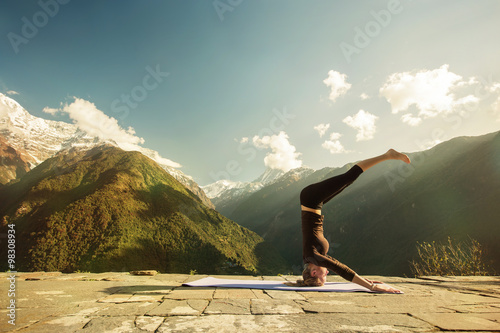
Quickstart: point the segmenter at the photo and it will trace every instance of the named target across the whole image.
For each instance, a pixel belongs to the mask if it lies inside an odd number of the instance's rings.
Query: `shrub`
[[[484,251],[480,243],[476,240],[469,238],[469,241],[458,242],[448,237],[448,242],[441,244],[434,241],[431,243],[423,242],[421,243],[417,242],[418,260],[414,260],[410,263],[411,269],[415,276],[460,276],[483,275],[489,275],[493,273],[489,267],[484,261]]]

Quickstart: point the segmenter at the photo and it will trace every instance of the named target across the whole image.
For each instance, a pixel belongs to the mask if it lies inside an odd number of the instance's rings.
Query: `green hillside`
[[[411,154],[412,164],[407,165],[393,161],[378,165],[362,175],[351,187],[325,205],[322,212],[325,216],[325,236],[330,242],[330,254],[362,274],[411,275],[409,261],[416,256],[416,241],[446,241],[448,236],[458,240],[465,240],[469,237],[477,239],[486,249],[488,258],[496,271],[500,272],[500,171],[500,133],[493,133],[478,137],[460,137],[441,144],[427,151]],[[320,170],[305,178],[285,184],[276,183],[262,189],[240,203],[228,217],[242,225],[257,232],[274,245],[293,267],[301,267],[301,241],[299,193],[304,186],[346,171],[352,165],[347,165],[342,168]]]
[[[192,270],[202,273],[275,273],[286,269],[282,258],[257,234],[240,226],[204,205],[197,196],[192,193],[150,159],[137,152],[126,152],[114,147],[100,147],[86,152],[73,151],[47,160],[16,182],[0,188],[0,215],[2,219],[1,232],[6,233],[6,223],[15,223],[16,237],[16,267],[18,271],[53,270],[68,272],[79,270],[92,272],[149,269],[172,273],[188,273]],[[2,239],[1,255],[6,258],[6,245]],[[6,261],[2,261],[1,269],[6,270]]]

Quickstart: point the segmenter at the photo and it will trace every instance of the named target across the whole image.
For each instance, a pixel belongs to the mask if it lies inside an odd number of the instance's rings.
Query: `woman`
[[[406,163],[410,163],[408,156],[391,149],[385,153],[385,154],[359,162],[345,173],[308,186],[302,190],[300,197],[302,216],[303,250],[303,257],[304,263],[303,280],[298,280],[297,283],[303,286],[321,286],[325,283],[329,268],[330,269],[345,279],[377,292],[400,293],[401,291],[377,281],[371,281],[358,275],[351,269],[345,265],[327,255],[329,244],[323,234],[323,217],[321,213],[322,206],[356,180],[360,174],[377,164],[387,160],[400,160]]]

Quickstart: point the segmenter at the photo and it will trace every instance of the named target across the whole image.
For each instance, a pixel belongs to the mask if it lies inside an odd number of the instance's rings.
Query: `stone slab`
[[[233,332],[313,332],[325,333],[338,332],[430,332],[435,330],[432,326],[422,321],[406,315],[378,315],[356,316],[340,314],[321,314],[317,315],[307,314],[296,314],[292,315],[274,315],[270,316],[254,315],[230,315],[187,317],[170,317],[158,328],[158,332],[212,332],[216,333]]]
[[[251,315],[250,308],[250,300],[238,299],[213,299],[203,313],[211,315],[225,314],[246,315],[244,314]]]
[[[299,293],[295,291],[289,291],[269,290],[265,290],[265,293],[269,295],[270,297],[274,299],[293,300],[305,300],[305,297]]]
[[[455,311],[443,307],[439,304],[429,303],[429,298],[418,296],[413,297],[404,295],[374,295],[371,297],[357,298],[342,298],[336,299],[331,297],[319,298],[311,298],[305,301],[296,301],[306,312],[321,313],[346,313],[367,314],[372,313],[401,314],[406,314],[412,311],[422,312],[445,313],[451,313]]]
[[[126,302],[138,302],[142,303],[147,302],[158,302],[162,300],[164,296],[165,295],[159,294],[152,294],[154,295],[148,294],[134,294],[133,296],[129,298]]]
[[[321,298],[316,298],[311,300],[306,301],[302,301],[298,300],[297,303],[302,307],[303,311],[313,313],[370,313],[376,311],[376,307],[372,305],[359,306],[355,302],[346,300],[337,300],[329,298],[319,299]]]
[[[135,317],[131,316],[118,316],[116,317],[94,317],[85,325],[81,331],[87,333],[137,333],[142,331],[135,326]]]
[[[157,307],[160,304],[157,302],[145,302],[140,304],[132,303],[108,304],[98,310],[94,315],[101,316],[143,316],[149,311]]]
[[[140,285],[128,286],[120,289],[115,293],[118,294],[152,294],[150,295],[159,294],[167,294],[171,292],[174,288],[182,286],[179,282],[178,284],[171,285],[173,284],[167,285]]]
[[[455,312],[462,313],[498,313],[498,317],[500,320],[500,306],[495,304],[485,304],[480,304],[458,305],[447,306],[447,307]]]
[[[20,330],[20,332],[27,333],[43,333],[66,332],[76,332],[82,329],[91,319],[86,316],[59,316],[57,317],[50,317],[45,319],[30,326]]]
[[[192,287],[179,287],[174,290],[170,293],[164,296],[164,298],[171,299],[208,299],[206,300],[212,299],[216,288]]]
[[[235,299],[250,299],[255,298],[255,294],[254,293],[251,289],[235,288],[217,288],[213,296],[214,299],[222,299],[226,298]]]
[[[26,326],[21,332],[61,332],[72,331],[82,327],[90,320],[88,317],[98,312],[105,305],[92,302],[81,306],[61,309],[53,308],[21,308],[16,310],[16,323],[15,328],[18,329]],[[8,330],[2,330],[4,322],[0,322],[0,332],[10,331]]]
[[[135,324],[137,328],[143,332],[156,332],[156,331],[164,321],[165,319],[166,318],[162,317],[140,316],[137,316],[135,320]]]
[[[414,317],[425,321],[443,330],[452,331],[500,331],[500,322],[497,322],[483,316],[474,314],[454,313],[411,313]]]
[[[285,314],[291,314],[304,313],[301,307],[295,302],[291,300],[284,300],[268,299],[270,300],[262,299],[255,299],[251,301],[251,313],[255,315]]]
[[[15,314],[15,327],[16,329],[29,326],[38,322],[44,320],[53,316],[64,315],[68,312],[63,309],[53,308],[17,308]],[[5,332],[10,331],[14,326],[8,323],[9,318],[7,315],[7,311],[2,305],[2,309],[0,311],[0,332]]]
[[[114,294],[102,298],[98,300],[98,302],[103,303],[123,303],[128,301],[133,295],[131,294]]]
[[[491,304],[493,303],[500,304],[500,299],[498,298],[492,297],[478,293],[474,293],[466,291],[439,289],[431,289],[433,293],[432,300],[435,303],[439,303],[445,306],[455,304]]]
[[[179,300],[165,299],[160,305],[152,309],[145,314],[151,316],[171,316],[200,315],[204,311],[207,306],[209,302],[206,300]]]
[[[251,291],[253,292],[254,296],[250,298],[255,299],[271,299],[271,298],[264,290],[256,289],[252,289]]]

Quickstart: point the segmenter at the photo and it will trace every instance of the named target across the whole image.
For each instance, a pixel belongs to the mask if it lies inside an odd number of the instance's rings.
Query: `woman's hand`
[[[357,274],[356,273],[352,281],[352,282],[362,286],[372,291],[378,292],[393,293],[402,293],[401,291],[383,283],[384,282],[376,281],[372,281],[368,279],[361,277]]]
[[[388,285],[378,282],[374,282],[373,287],[370,289],[373,291],[378,292],[393,293],[400,294],[403,292],[399,290]]]

